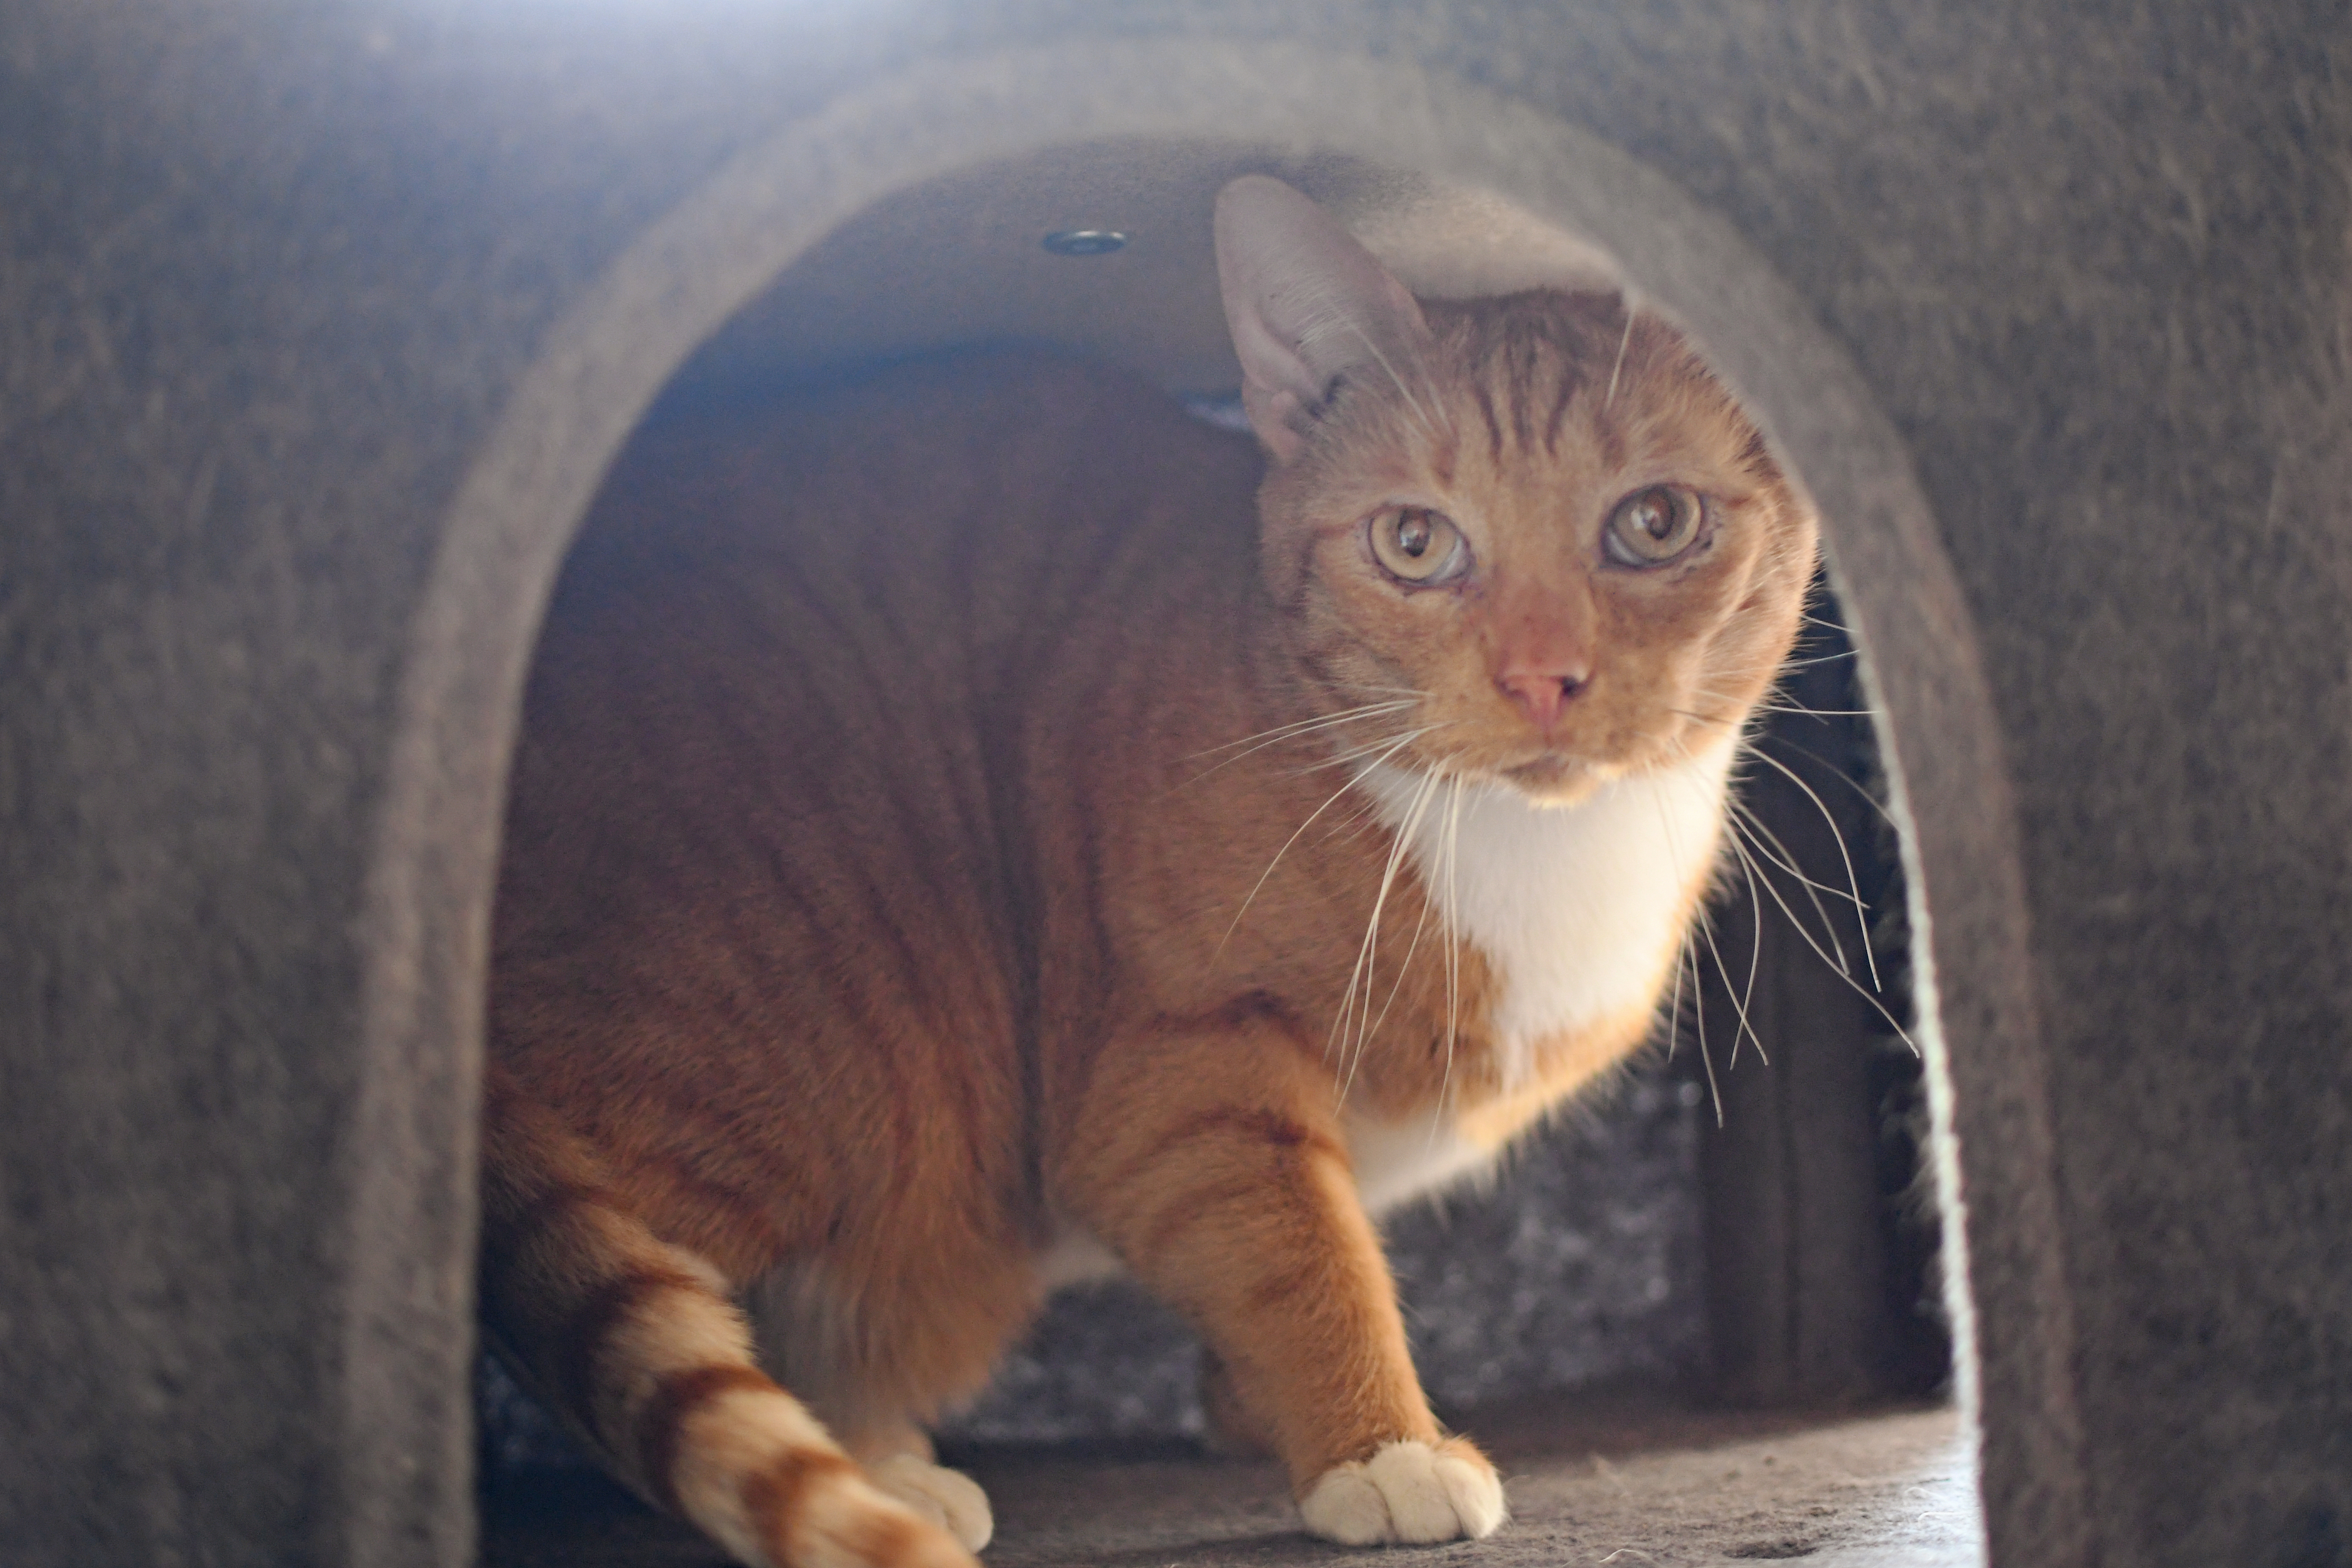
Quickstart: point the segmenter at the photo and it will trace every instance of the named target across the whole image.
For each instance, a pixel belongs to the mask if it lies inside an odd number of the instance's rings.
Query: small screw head
[[[1054,255],[1068,257],[1087,257],[1111,254],[1123,248],[1129,242],[1129,236],[1122,232],[1106,229],[1074,229],[1048,234],[1042,242],[1044,248]]]

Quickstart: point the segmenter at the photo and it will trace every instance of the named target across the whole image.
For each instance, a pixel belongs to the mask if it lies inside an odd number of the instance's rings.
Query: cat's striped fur
[[[1466,1168],[1640,1044],[1712,874],[1731,742],[1788,649],[1814,561],[1814,525],[1748,422],[1671,327],[1600,294],[1418,306],[1303,197],[1257,180],[1221,202],[1220,255],[1260,454],[1118,374],[1032,355],[932,362],[641,435],[599,500],[558,591],[530,689],[494,935],[481,1281],[487,1328],[506,1359],[634,1485],[755,1564],[962,1563],[990,1528],[978,1489],[931,1464],[924,1424],[978,1388],[1064,1258],[1114,1258],[1188,1315],[1212,1347],[1219,1423],[1284,1458],[1312,1530],[1350,1542],[1484,1535],[1503,1517],[1492,1466],[1435,1423],[1421,1393],[1362,1190],[1385,1203]],[[1706,502],[1683,553],[1654,563],[1604,539],[1622,500],[1663,488]],[[1423,587],[1382,564],[1371,527],[1460,540],[1472,566]]]

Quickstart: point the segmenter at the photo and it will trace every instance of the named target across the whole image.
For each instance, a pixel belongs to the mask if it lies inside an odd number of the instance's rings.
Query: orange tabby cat
[[[754,1564],[967,1563],[992,1529],[980,1489],[932,1462],[925,1423],[974,1391],[1055,1283],[1122,1267],[1183,1311],[1212,1347],[1213,1414],[1286,1462],[1308,1529],[1344,1543],[1486,1536],[1505,1516],[1496,1470],[1433,1419],[1418,1384],[1370,1215],[1464,1172],[1640,1043],[1714,872],[1733,742],[1791,643],[1816,554],[1815,525],[1734,403],[1674,329],[1609,295],[1535,293],[1466,304],[1416,303],[1334,220],[1286,185],[1252,176],[1218,200],[1218,260],[1257,447],[1203,426],[1124,374],[1039,356],[993,355],[901,367],[753,412],[647,429],[608,482],[558,589],[528,696],[496,922],[485,1157],[484,1311],[501,1353],[628,1481]]]

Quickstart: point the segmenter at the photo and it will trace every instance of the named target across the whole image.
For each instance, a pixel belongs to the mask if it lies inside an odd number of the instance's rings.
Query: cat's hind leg
[[[781,1267],[753,1285],[745,1297],[764,1363],[782,1383],[798,1391],[881,1489],[977,1552],[992,1538],[992,1515],[984,1490],[969,1477],[938,1464],[926,1425],[982,1387],[1008,1340],[1033,1316],[1038,1301],[1034,1272],[1017,1244],[986,1237],[984,1223],[941,1223],[946,1206],[934,1204],[927,1231],[913,1215],[885,1213],[866,1216],[866,1229],[896,1241]]]
[[[968,1550],[977,1552],[987,1545],[993,1533],[992,1513],[985,1491],[970,1477],[938,1464],[928,1436],[911,1425],[879,1439],[856,1440],[851,1447],[878,1488],[920,1515],[941,1526]]]
[[[608,1186],[590,1152],[501,1083],[493,1068],[485,1102],[483,1306],[489,1331],[527,1383],[600,1452],[616,1474],[651,1500],[685,1516],[743,1563],[758,1568],[974,1568],[973,1559],[946,1529],[876,1483],[798,1401],[757,1367],[748,1325],[729,1298],[729,1282],[704,1258],[658,1239]]]

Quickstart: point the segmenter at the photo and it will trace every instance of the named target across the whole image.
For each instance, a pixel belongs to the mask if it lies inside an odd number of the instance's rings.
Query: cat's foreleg
[[[1246,1405],[1229,1368],[1213,1349],[1204,1349],[1199,1393],[1207,1424],[1207,1446],[1214,1452],[1235,1458],[1259,1458],[1273,1454],[1276,1444],[1265,1423]]]
[[[1328,1074],[1279,1019],[1248,1018],[1233,1026],[1167,1031],[1118,1044],[1101,1056],[1061,1168],[1066,1199],[1145,1283],[1192,1318],[1231,1374],[1233,1393],[1288,1468],[1305,1522],[1316,1534],[1350,1544],[1485,1537],[1500,1524],[1507,1511],[1496,1470],[1471,1443],[1441,1432],[1412,1367],[1391,1279],[1354,1185]]]

